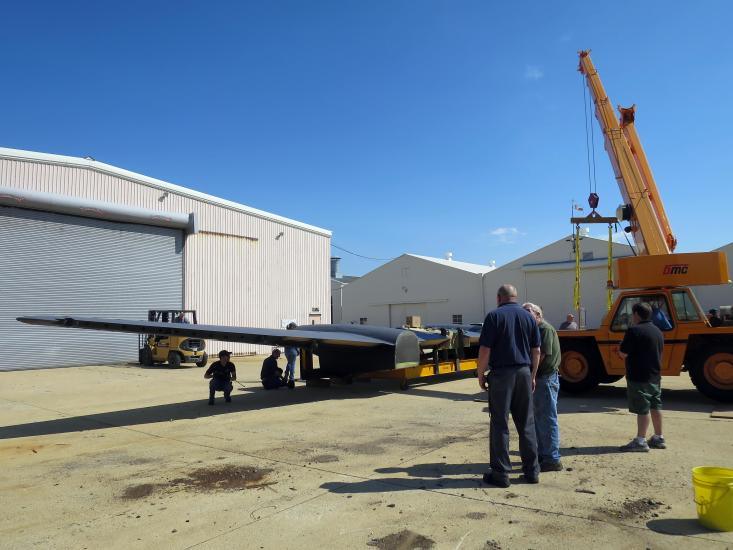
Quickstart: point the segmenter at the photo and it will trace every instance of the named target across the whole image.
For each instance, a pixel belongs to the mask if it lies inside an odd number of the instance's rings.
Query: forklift
[[[140,334],[139,339],[139,363],[145,366],[150,366],[167,362],[172,367],[179,367],[184,363],[193,363],[200,367],[205,367],[208,361],[208,356],[205,350],[206,345],[203,339],[190,337],[148,334]],[[197,324],[196,310],[148,310],[148,321],[153,322],[174,323]]]

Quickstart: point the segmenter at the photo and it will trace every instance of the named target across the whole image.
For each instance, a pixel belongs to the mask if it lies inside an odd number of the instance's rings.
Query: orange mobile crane
[[[633,235],[638,255],[615,260],[613,289],[622,289],[611,306],[598,329],[559,332],[562,351],[560,374],[563,389],[573,392],[583,391],[620,379],[625,373],[624,361],[618,354],[618,348],[630,323],[633,304],[640,302],[651,303],[655,322],[663,331],[665,342],[661,374],[677,376],[686,369],[699,392],[719,401],[733,401],[733,327],[711,327],[689,285],[725,284],[729,282],[726,256],[721,252],[674,254],[677,241],[672,231],[656,184],[635,127],[635,107],[619,108],[620,118],[616,117],[588,51],[580,51],[579,56],[579,70],[585,79],[595,106],[595,114],[603,132],[605,144],[624,202],[617,212],[618,221],[630,223],[625,230]],[[594,210],[589,218],[572,218],[578,235],[581,223],[602,219]]]

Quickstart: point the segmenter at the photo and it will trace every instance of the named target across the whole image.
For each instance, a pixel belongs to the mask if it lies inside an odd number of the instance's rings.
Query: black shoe
[[[538,484],[539,482],[539,476],[537,475],[531,475],[523,474],[523,478],[526,483],[531,484]]]
[[[225,397],[225,401],[228,403],[230,403],[232,400],[230,396],[226,396],[228,397]]]
[[[211,399],[208,401],[208,405],[212,406],[214,405],[214,401],[215,400]]]
[[[483,482],[487,484],[492,485],[503,488],[507,488],[511,485],[508,477],[499,477],[495,476],[492,472],[488,472],[483,474]]]
[[[540,472],[554,472],[563,470],[563,464],[559,461],[553,462],[555,461],[547,461],[540,464]]]
[[[290,389],[294,389],[295,387],[294,379],[293,381],[292,379],[287,382],[287,387]]]

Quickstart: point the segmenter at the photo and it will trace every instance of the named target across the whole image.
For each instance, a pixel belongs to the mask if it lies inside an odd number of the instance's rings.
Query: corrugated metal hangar
[[[88,159],[0,148],[0,289],[0,328],[5,338],[0,370],[137,361],[138,342],[136,335],[24,326],[14,320],[17,316],[49,314],[146,319],[148,309],[197,309],[199,323],[239,326],[278,327],[293,319],[297,324],[330,322],[330,231]],[[241,353],[266,350],[257,345],[208,342],[210,351],[223,347]]]
[[[396,327],[404,326],[408,317],[419,317],[423,324],[456,323],[474,323],[483,321],[484,313],[481,296],[482,275],[494,267],[412,254],[402,254],[342,288],[342,317],[344,322]]]
[[[376,324],[395,327],[404,325],[408,316],[418,316],[424,324],[482,323],[487,312],[496,307],[496,291],[501,284],[510,283],[516,285],[520,301],[532,301],[542,306],[548,322],[559,325],[568,313],[573,312],[574,256],[571,238],[563,238],[533,252],[499,267],[472,264],[458,261],[405,254],[379,267],[340,289],[341,299],[339,306],[344,322]],[[598,326],[606,310],[606,293],[608,241],[584,236],[581,247],[582,283],[582,299],[587,326]],[[629,256],[634,253],[628,245],[613,243],[613,258]]]

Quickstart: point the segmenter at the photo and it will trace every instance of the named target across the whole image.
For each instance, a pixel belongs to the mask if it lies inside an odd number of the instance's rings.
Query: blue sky
[[[589,47],[613,104],[637,104],[637,126],[683,251],[707,250],[733,241],[728,221],[733,200],[733,105],[730,101],[733,5],[726,1],[686,2],[613,2],[378,1],[134,2],[12,2],[3,8],[0,146],[93,158],[333,230],[333,243],[366,256],[389,259],[405,252],[439,256],[450,250],[458,261],[503,263],[568,234],[571,199],[585,203],[588,190],[582,91],[576,51]],[[621,199],[605,152],[597,142],[596,159],[600,210],[610,216]],[[381,263],[340,253],[343,273],[363,274]]]

